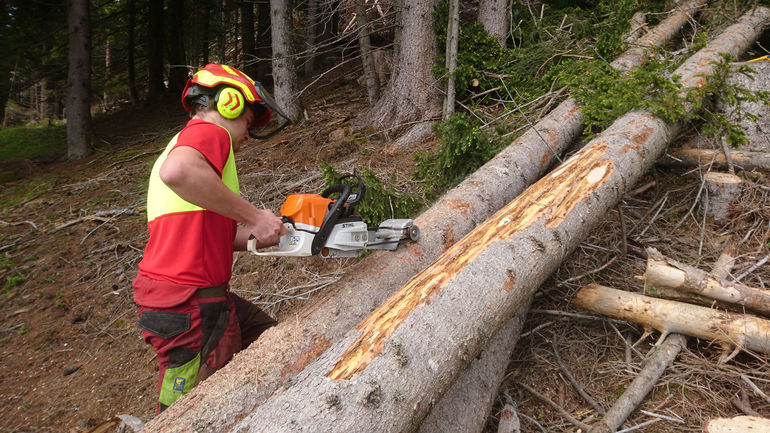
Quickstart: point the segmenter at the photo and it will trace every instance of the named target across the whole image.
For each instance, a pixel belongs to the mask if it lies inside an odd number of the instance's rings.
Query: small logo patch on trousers
[[[186,380],[186,379],[182,377],[176,377],[174,380],[173,390],[176,391],[183,392]]]

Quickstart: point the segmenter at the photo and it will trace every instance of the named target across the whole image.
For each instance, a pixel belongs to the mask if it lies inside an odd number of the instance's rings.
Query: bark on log
[[[645,276],[645,293],[653,295],[660,292],[661,288],[674,290],[678,292],[702,296],[730,304],[736,304],[760,313],[766,316],[770,316],[770,291],[750,287],[737,282],[732,282],[718,279],[701,270],[666,257],[654,248],[647,248],[648,261]]]
[[[671,334],[663,344],[656,348],[653,356],[645,362],[645,366],[607,413],[602,420],[591,426],[588,433],[608,433],[616,431],[625,421],[628,417],[641,403],[654,386],[667,367],[671,365],[681,350],[686,347],[686,337],[679,334]]]
[[[725,348],[735,348],[734,354],[739,349],[746,349],[763,353],[770,353],[770,321],[749,315],[725,312],[679,302],[660,299],[598,285],[590,284],[580,290],[573,301],[573,305],[612,317],[628,320],[659,331],[665,336],[671,333],[677,333],[715,341]]]
[[[704,149],[682,149],[677,151],[673,152],[672,156],[679,162],[692,166],[713,164],[718,167],[727,168],[727,160],[724,154],[721,150]],[[770,153],[766,152],[738,151],[734,151],[729,153],[733,164],[737,167],[747,171],[758,170],[770,170]]]
[[[704,175],[704,180],[707,193],[701,196],[701,210],[707,218],[711,218],[717,224],[725,224],[728,220],[730,207],[738,198],[741,192],[742,186],[742,179],[734,174],[710,171]]]
[[[740,119],[739,125],[746,134],[748,141],[745,150],[770,152],[770,106],[761,101],[754,102],[740,101],[736,107],[720,103],[717,108],[726,113],[731,120],[737,120],[735,114],[737,109],[744,113],[750,113],[759,117],[755,120]],[[749,77],[743,74],[732,74],[728,76],[728,84],[737,84],[745,87],[751,91],[767,91],[770,87],[770,62],[764,61],[746,63],[733,63],[733,69],[745,64],[756,72]]]
[[[617,121],[604,133],[560,167],[539,181],[449,249],[431,266],[421,272],[358,326],[305,367],[292,386],[278,391],[233,427],[237,431],[365,430],[386,431],[409,431],[415,428],[434,402],[521,303],[527,301],[536,288],[623,195],[664,150],[668,137],[678,129],[645,112],[632,112]],[[759,8],[676,71],[686,86],[700,85],[712,69],[719,52],[740,52],[763,30],[770,15],[770,9]]]
[[[734,433],[757,432],[765,432],[770,431],[770,419],[754,416],[739,416],[732,418],[718,418],[707,421],[704,428],[704,433]]]
[[[279,387],[288,383],[311,361],[410,278],[438,257],[440,253],[539,178],[555,158],[554,154],[561,153],[581,131],[582,114],[573,99],[568,99],[484,166],[447,194],[415,221],[423,230],[419,244],[391,253],[372,254],[358,265],[367,272],[353,272],[344,278],[335,289],[297,315],[297,320],[282,323],[268,331],[248,349],[237,355],[232,362],[172,406],[145,427],[147,432],[180,430],[186,425],[200,425],[216,430],[222,430],[263,402]],[[663,44],[675,35],[694,10],[705,2],[701,0],[691,0],[682,7],[685,12],[676,12],[644,37],[648,44]],[[622,57],[623,68],[645,58],[644,49],[637,47]]]

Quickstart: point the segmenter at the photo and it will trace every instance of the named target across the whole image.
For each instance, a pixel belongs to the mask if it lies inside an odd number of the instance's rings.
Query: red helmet
[[[182,94],[182,103],[186,111],[191,111],[190,100],[194,97],[201,95],[214,96],[220,87],[231,87],[237,89],[254,109],[255,119],[252,126],[262,126],[268,123],[271,117],[271,112],[261,95],[259,84],[242,72],[230,66],[218,64],[209,64],[197,72],[187,82]],[[203,88],[207,88],[212,90],[207,92]]]

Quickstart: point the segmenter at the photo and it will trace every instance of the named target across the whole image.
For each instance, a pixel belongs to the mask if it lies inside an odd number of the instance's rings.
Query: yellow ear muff
[[[234,88],[230,87],[225,87],[219,91],[216,98],[217,109],[220,114],[227,119],[234,119],[242,114],[245,106],[245,101],[241,92]]]

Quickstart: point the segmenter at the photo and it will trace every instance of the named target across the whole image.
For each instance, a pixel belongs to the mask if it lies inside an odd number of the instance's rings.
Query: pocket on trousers
[[[178,362],[182,358],[189,355],[193,355],[190,360],[177,366],[170,365],[166,370],[164,374],[159,395],[159,402],[164,405],[169,406],[173,403],[180,397],[188,392],[195,386],[201,361],[200,352],[181,349],[177,349],[181,352],[175,355],[172,350],[171,356],[172,360],[176,357]]]
[[[168,339],[178,335],[190,329],[190,313],[182,313],[159,311],[144,311],[141,315],[138,326],[142,329],[165,339]]]

